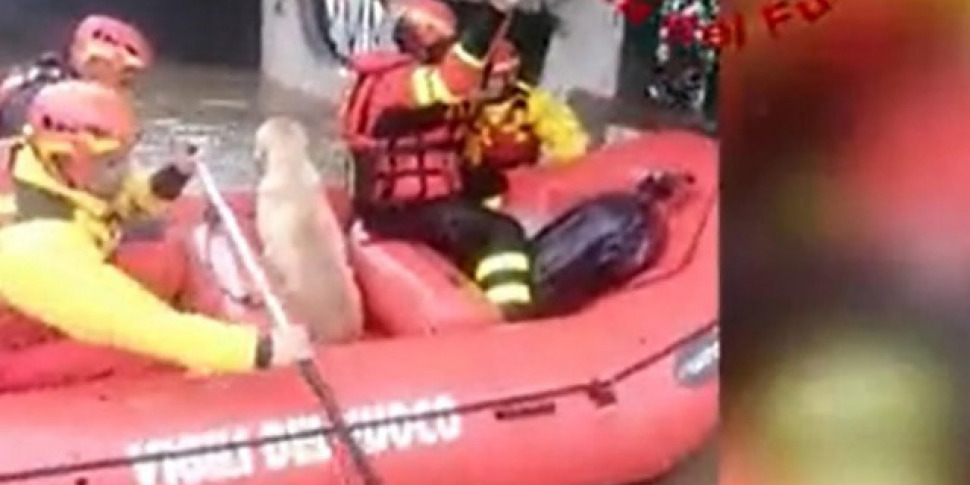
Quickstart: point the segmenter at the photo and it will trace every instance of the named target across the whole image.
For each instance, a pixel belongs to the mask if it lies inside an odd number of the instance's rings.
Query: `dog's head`
[[[299,122],[290,118],[282,117],[273,117],[264,121],[257,130],[254,137],[254,143],[253,158],[262,171],[266,170],[268,164],[275,163],[280,160],[302,160],[308,158],[309,142],[307,132]],[[283,154],[297,154],[300,156],[278,156]]]

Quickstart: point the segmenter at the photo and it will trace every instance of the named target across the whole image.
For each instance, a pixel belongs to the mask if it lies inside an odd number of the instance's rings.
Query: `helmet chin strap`
[[[65,170],[65,166],[71,161],[66,160],[63,155],[55,155],[56,158],[49,164],[55,178],[60,181],[68,188],[74,190],[83,190],[81,181],[76,179],[69,171]]]

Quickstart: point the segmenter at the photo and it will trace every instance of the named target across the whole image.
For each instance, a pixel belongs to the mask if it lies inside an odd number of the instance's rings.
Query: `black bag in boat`
[[[551,316],[577,310],[601,294],[624,283],[643,270],[655,263],[663,250],[667,239],[667,224],[660,207],[661,203],[671,197],[685,176],[666,172],[656,172],[646,176],[633,191],[606,193],[584,201],[556,219],[540,231],[532,240],[535,290],[541,316]]]

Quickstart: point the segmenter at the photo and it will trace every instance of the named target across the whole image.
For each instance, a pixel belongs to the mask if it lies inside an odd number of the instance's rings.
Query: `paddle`
[[[230,240],[241,259],[246,270],[253,279],[267,307],[274,325],[283,328],[292,325],[279,299],[272,290],[266,277],[229,206],[219,190],[207,165],[200,161],[197,165],[197,172],[204,191],[220,219],[228,230]],[[304,381],[322,405],[327,417],[334,427],[339,441],[348,451],[352,462],[366,485],[381,485],[381,481],[351,434],[333,390],[321,376],[311,356],[298,362],[297,366]],[[333,450],[336,457],[337,446]]]
[[[506,36],[510,28],[515,9],[506,13],[495,33],[490,43],[484,58],[484,67],[480,81],[475,90],[470,98],[469,120],[473,123],[481,113],[484,106],[484,101],[481,94],[486,90],[494,64],[493,59],[500,43]]]

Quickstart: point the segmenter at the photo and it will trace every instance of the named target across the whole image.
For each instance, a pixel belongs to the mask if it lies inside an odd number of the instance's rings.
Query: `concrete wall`
[[[550,11],[558,20],[558,27],[553,34],[542,76],[542,85],[565,99],[572,90],[582,90],[598,96],[611,97],[616,93],[620,66],[620,55],[624,31],[623,19],[606,0],[564,0],[556,3]]]
[[[301,105],[300,98],[331,102],[339,97],[343,83],[338,71],[340,64],[316,36],[327,27],[314,23],[311,4],[322,0],[263,0],[262,66],[265,83],[264,100],[271,105],[297,108]],[[607,2],[598,0],[549,0],[546,5],[554,17],[557,26],[548,46],[548,53],[542,67],[541,84],[564,98],[573,90],[582,90],[608,99],[616,93],[624,28],[622,19]],[[351,15],[349,23],[365,21]],[[337,30],[352,29],[354,25],[343,25]],[[534,39],[544,44],[546,39]],[[347,0],[357,2],[364,0]]]
[[[261,62],[263,81],[261,95],[263,105],[270,111],[290,111],[319,110],[318,103],[335,104],[346,82],[340,71],[340,64],[321,43],[322,39],[316,37],[320,33],[310,31],[318,27],[310,17],[313,12],[308,12],[310,0],[261,0],[263,8],[261,42],[262,47]]]

